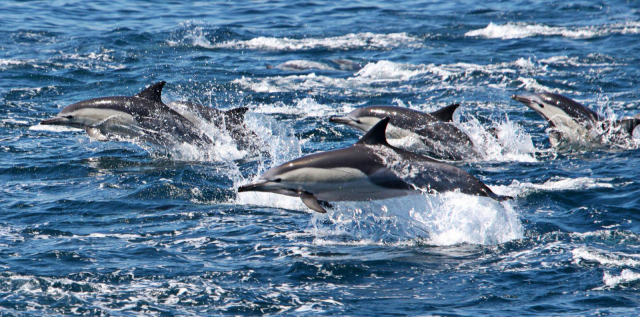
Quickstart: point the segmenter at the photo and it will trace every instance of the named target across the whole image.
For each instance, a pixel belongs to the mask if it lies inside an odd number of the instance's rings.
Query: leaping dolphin
[[[212,140],[199,129],[194,117],[184,116],[161,101],[162,90],[166,82],[162,81],[150,86],[135,96],[123,96],[105,97],[85,100],[65,107],[56,117],[40,121],[41,125],[61,125],[84,129],[93,140],[103,141],[129,139],[138,139],[142,141],[165,146],[183,142],[199,145],[212,145]],[[195,114],[214,123],[225,121],[227,130],[234,124],[241,123],[247,108],[238,108],[224,112],[195,104],[186,103]]]
[[[551,129],[549,135],[550,142],[553,147],[569,147],[585,145],[589,146],[598,145],[602,140],[602,136],[608,136],[608,140],[615,142],[619,140],[627,139],[633,135],[633,131],[640,123],[640,118],[626,118],[621,120],[611,121],[607,121],[599,114],[579,103],[569,98],[559,94],[551,93],[542,93],[531,95],[513,95],[511,98],[522,103],[542,116],[549,124]]]
[[[238,192],[256,191],[274,193],[301,198],[302,202],[312,210],[322,213],[327,212],[323,206],[332,201],[369,201],[418,194],[423,190],[431,192],[441,192],[458,191],[465,194],[483,196],[502,201],[511,197],[499,196],[477,178],[463,170],[449,164],[393,147],[387,143],[385,131],[391,118],[382,119],[356,143],[352,147],[305,156],[270,169],[264,173],[258,183],[240,186]]]
[[[390,123],[386,133],[388,139],[399,139],[409,136],[421,141],[420,147],[415,148],[401,147],[404,149],[439,159],[454,161],[467,160],[480,157],[480,155],[475,148],[474,144],[468,135],[452,124],[453,114],[460,104],[454,104],[430,113],[426,113],[403,107],[383,106],[372,106],[359,108],[342,117],[331,117],[329,122],[341,123],[365,132],[385,117],[390,117]]]

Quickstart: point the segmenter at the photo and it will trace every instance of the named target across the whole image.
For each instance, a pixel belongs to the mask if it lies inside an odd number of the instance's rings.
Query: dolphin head
[[[330,122],[342,124],[349,126],[364,132],[368,131],[382,119],[389,115],[383,115],[386,113],[373,111],[370,109],[373,107],[365,107],[356,109],[344,116],[334,116],[329,119]]]
[[[130,97],[108,97],[106,98],[100,98],[85,100],[70,105],[66,107],[55,117],[43,120],[39,123],[42,125],[60,125],[84,129],[95,126],[115,115],[126,115],[131,116],[130,111],[126,111],[131,102]]]
[[[571,99],[561,95],[552,93],[542,93],[531,95],[513,95],[511,98],[524,104],[531,109],[535,111],[548,121],[551,126],[566,125],[568,121],[583,122],[595,122],[600,118],[598,114],[592,111],[581,104]]]
[[[304,185],[324,183],[330,183],[336,176],[332,169],[340,165],[339,161],[344,159],[344,149],[314,154],[293,160],[278,166],[273,167],[268,170],[262,175],[257,183],[241,186],[238,188],[238,192],[254,191],[275,193],[292,196],[297,196],[304,191],[310,189]]]

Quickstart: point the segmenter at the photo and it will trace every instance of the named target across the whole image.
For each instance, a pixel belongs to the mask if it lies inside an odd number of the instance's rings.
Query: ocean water
[[[471,1],[322,1],[165,2],[111,1],[0,1],[0,316],[102,315],[107,316],[296,315],[360,315],[537,316],[560,315],[634,316],[640,314],[640,178],[637,143],[588,151],[558,152],[550,148],[545,123],[537,114],[509,98],[514,94],[553,92],[564,94],[613,119],[640,113],[640,3],[633,1],[502,1],[494,3]],[[429,112],[454,102],[462,105],[455,119],[458,126],[469,133],[484,154],[483,160],[456,164],[480,178],[498,193],[516,197],[504,204],[454,193],[410,197],[366,203],[338,203],[325,215],[310,212],[298,199],[270,194],[237,193],[237,186],[251,182],[270,167],[305,154],[349,146],[361,135],[350,128],[329,123],[327,118],[366,105],[399,105]],[[57,114],[65,105],[95,97],[136,94],[147,85],[165,80],[164,102],[191,100],[220,109],[249,107],[246,122],[264,141],[264,155],[253,156],[239,149],[226,132],[207,128],[217,141],[208,151],[186,145],[166,150],[143,144],[91,141],[82,130],[39,127],[39,121]],[[496,128],[497,141],[483,129]]]

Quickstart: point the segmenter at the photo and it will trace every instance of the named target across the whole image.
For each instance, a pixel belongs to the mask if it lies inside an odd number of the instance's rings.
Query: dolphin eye
[[[69,119],[73,119],[73,116],[71,115],[65,115],[67,116],[63,116],[64,118]]]
[[[536,103],[540,108],[544,108],[544,104],[537,102]]]
[[[283,180],[281,178],[278,178],[273,180],[271,181],[273,182],[279,183]]]

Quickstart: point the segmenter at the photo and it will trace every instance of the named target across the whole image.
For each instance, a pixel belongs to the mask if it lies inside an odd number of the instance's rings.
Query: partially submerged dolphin
[[[184,101],[170,102],[171,107],[190,121],[199,129],[205,129],[201,125],[202,120],[208,124],[212,124],[219,129],[224,129],[229,132],[231,136],[240,150],[247,150],[252,153],[259,153],[268,154],[263,150],[264,145],[260,138],[244,124],[245,115],[249,108],[245,107],[240,107],[225,111],[195,103]]]
[[[166,82],[162,81],[150,86],[135,96],[119,96],[98,98],[86,100],[67,106],[55,117],[41,121],[41,125],[61,125],[84,129],[92,139],[100,141],[135,139],[164,146],[185,142],[201,146],[210,145],[213,141],[200,129],[195,116],[196,115],[215,124],[222,125],[230,131],[241,123],[248,108],[239,108],[226,111],[222,111],[196,104],[185,103],[193,112],[190,117],[186,112],[180,113],[163,103],[161,99],[163,88]]]
[[[431,192],[441,192],[458,191],[465,194],[483,196],[502,201],[511,197],[499,196],[477,178],[467,172],[449,164],[393,147],[386,142],[385,131],[391,118],[381,120],[355,144],[351,147],[305,156],[270,169],[262,175],[258,183],[240,186],[238,192],[256,191],[274,193],[301,198],[303,203],[312,210],[322,213],[326,212],[323,205],[331,201],[369,201],[418,194],[423,190]]]
[[[626,118],[621,120],[609,121],[594,111],[575,101],[559,94],[551,93],[542,93],[531,95],[513,95],[511,98],[522,103],[542,116],[550,125],[549,139],[552,146],[561,148],[566,147],[602,145],[603,138],[614,143],[631,137],[635,128],[640,124],[640,118]]]
[[[421,142],[417,148],[402,147],[404,149],[439,159],[455,161],[472,159],[480,156],[469,136],[452,124],[453,114],[460,104],[454,104],[432,112],[426,113],[404,107],[382,106],[372,106],[355,109],[344,117],[331,117],[329,122],[341,123],[366,132],[383,118],[390,117],[389,128],[386,133],[388,139],[398,139],[406,137],[412,137]]]

